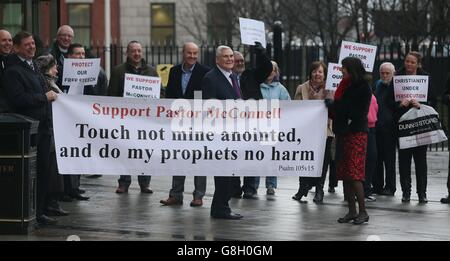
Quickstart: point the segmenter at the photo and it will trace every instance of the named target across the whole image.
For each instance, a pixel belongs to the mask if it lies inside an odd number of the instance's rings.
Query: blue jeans
[[[272,187],[273,189],[277,188],[277,177],[267,177],[265,178],[265,182],[266,188]],[[259,187],[260,181],[260,177],[255,177],[255,186],[257,190]]]

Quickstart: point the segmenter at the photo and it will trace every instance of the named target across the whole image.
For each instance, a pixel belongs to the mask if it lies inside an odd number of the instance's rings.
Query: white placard
[[[428,91],[429,85],[428,87],[429,76],[394,76],[394,87],[395,101],[401,101],[405,99],[411,100],[414,99],[420,102],[427,102],[428,98]]]
[[[133,99],[116,97],[61,95],[53,104],[53,118],[55,142],[59,173],[64,174],[141,175],[224,176],[290,176],[321,177],[326,142],[327,110],[323,101],[306,101],[299,103],[295,101],[240,100],[235,101],[164,99],[158,100]]]
[[[157,77],[144,76],[140,75],[129,74],[125,74],[124,93],[123,97],[132,98],[155,99],[160,99],[161,83],[161,78]]]
[[[343,41],[341,47],[340,53],[339,64],[342,64],[342,60],[348,57],[354,57],[359,58],[362,62],[367,72],[373,72],[377,51],[377,46],[363,44],[351,42]]]
[[[267,43],[266,38],[265,26],[264,22],[261,21],[244,18],[239,18],[240,24],[241,38],[242,44],[251,45],[255,45],[255,42],[260,42],[263,47],[266,48]]]
[[[339,64],[333,63],[329,63],[328,65],[328,69],[326,86],[325,90],[336,91],[337,88],[339,84],[342,80],[343,79],[343,75],[341,71],[341,67],[343,67]]]
[[[70,86],[69,90],[69,94],[75,95],[82,94],[84,90],[84,86],[96,85],[97,83],[100,70],[100,58],[94,59],[64,59],[64,68],[62,82],[62,86]]]

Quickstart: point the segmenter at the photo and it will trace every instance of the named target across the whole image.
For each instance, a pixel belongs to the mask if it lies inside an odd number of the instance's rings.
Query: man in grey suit
[[[210,68],[202,65],[197,62],[198,58],[199,48],[195,43],[189,42],[184,44],[182,53],[183,57],[183,63],[171,68],[168,84],[166,90],[166,99],[194,99],[194,91],[201,91],[201,83],[203,78]],[[185,180],[186,176],[174,176],[172,182],[172,187],[169,194],[169,198],[165,200],[161,200],[160,203],[167,206],[182,205]],[[206,191],[206,176],[200,177],[195,176],[194,181],[195,189],[193,193],[193,199],[189,205],[193,207],[199,207],[203,205],[203,201],[202,200]]]
[[[218,46],[216,53],[216,67],[206,74],[202,81],[203,97],[206,99],[212,99],[225,100],[230,99],[234,100],[243,98],[242,93],[238,85],[237,77],[232,72],[234,65],[234,56],[233,51],[230,47],[224,46]],[[232,185],[238,177],[214,177],[215,185],[215,190],[211,207],[211,217],[218,219],[240,219],[244,216],[232,212],[228,203],[233,193],[232,189]]]

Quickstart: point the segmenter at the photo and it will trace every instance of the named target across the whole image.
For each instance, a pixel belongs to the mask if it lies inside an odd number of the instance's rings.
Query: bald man
[[[58,28],[58,29],[56,38],[51,47],[49,53],[53,55],[57,61],[58,69],[58,79],[56,83],[61,89],[63,70],[64,59],[67,58],[68,47],[72,44],[74,37],[74,31],[69,25],[64,25]]]
[[[4,93],[3,80],[4,72],[6,71],[6,67],[8,56],[11,54],[13,45],[12,40],[11,34],[8,31],[4,30],[0,30],[0,113],[4,112],[8,112],[10,111],[10,107],[8,106],[5,91]]]
[[[201,91],[201,83],[204,75],[211,69],[198,63],[199,48],[195,43],[189,42],[184,44],[182,51],[183,60],[182,64],[177,65],[171,69],[165,97],[169,99],[194,99],[194,91]],[[180,205],[183,203],[183,196],[185,180],[186,176],[173,176],[172,187],[169,193],[169,198],[160,201],[160,203],[167,206]],[[206,191],[206,177],[194,177],[194,182],[195,188],[193,194],[193,199],[189,205],[193,207],[199,207],[203,205],[203,201],[202,200]]]

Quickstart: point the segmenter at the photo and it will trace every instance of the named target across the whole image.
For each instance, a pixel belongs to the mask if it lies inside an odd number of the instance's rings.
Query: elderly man
[[[171,68],[168,84],[166,90],[166,98],[171,99],[194,99],[194,91],[201,91],[201,81],[210,68],[202,65],[198,63],[198,58],[199,48],[195,43],[189,42],[184,44],[182,52],[183,58],[183,63]],[[160,203],[167,206],[177,205],[181,205],[183,201],[184,186],[186,177],[184,176],[174,176],[172,182],[172,187],[169,194],[169,198],[165,200],[161,200]],[[193,207],[199,207],[203,205],[203,201],[202,200],[206,191],[206,176],[201,177],[194,177],[194,183],[195,189],[193,193],[193,199],[189,205]]]
[[[126,62],[115,67],[112,72],[108,89],[108,95],[110,96],[123,97],[124,93],[124,88],[125,74],[132,74],[159,77],[155,69],[146,63],[147,62],[143,59],[142,46],[138,41],[131,41],[127,46],[127,58]],[[128,189],[131,184],[131,176],[122,175],[118,181],[119,185],[115,192],[119,194],[128,193]],[[142,193],[150,194],[154,192],[149,187],[151,179],[151,176],[138,176],[138,182]]]
[[[227,46],[219,46],[216,51],[216,67],[206,74],[202,82],[203,95],[205,99],[212,99],[225,100],[230,99],[234,100],[244,98],[238,84],[237,79],[232,70],[234,66],[234,57],[233,50]],[[228,202],[231,198],[233,193],[232,189],[232,185],[238,177],[214,177],[215,189],[210,213],[212,218],[221,219],[240,219],[244,216],[232,212]]]
[[[57,61],[58,67],[58,76],[57,85],[61,88],[62,79],[63,71],[64,59],[67,58],[67,53],[70,45],[71,45],[74,38],[74,31],[69,25],[64,25],[58,28],[57,33],[56,39],[53,43],[49,51],[49,53],[53,55]]]
[[[11,55],[5,77],[5,91],[14,113],[25,115],[39,121],[39,125],[36,142],[37,144],[37,205],[36,209],[37,221],[42,224],[53,224],[57,220],[47,217],[44,212],[50,179],[49,173],[50,150],[52,134],[50,129],[51,123],[51,103],[58,97],[55,92],[47,90],[47,87],[42,80],[42,76],[36,69],[33,59],[35,55],[36,49],[35,43],[32,35],[27,32],[19,32],[13,39],[15,54]]]
[[[6,70],[6,66],[8,57],[11,53],[13,44],[12,42],[12,38],[9,32],[5,30],[0,30],[0,113],[4,112],[8,112],[11,110],[10,109],[7,103],[6,96],[3,85],[4,81],[3,82],[3,77]]]
[[[380,80],[376,82],[375,89],[375,95],[378,102],[378,120],[376,124],[377,161],[376,171],[372,181],[374,193],[381,195],[393,196],[396,191],[396,148],[395,127],[396,125],[394,117],[395,105],[395,101],[393,83],[393,79],[395,72],[395,66],[391,63],[387,62],[382,64],[380,67]]]

